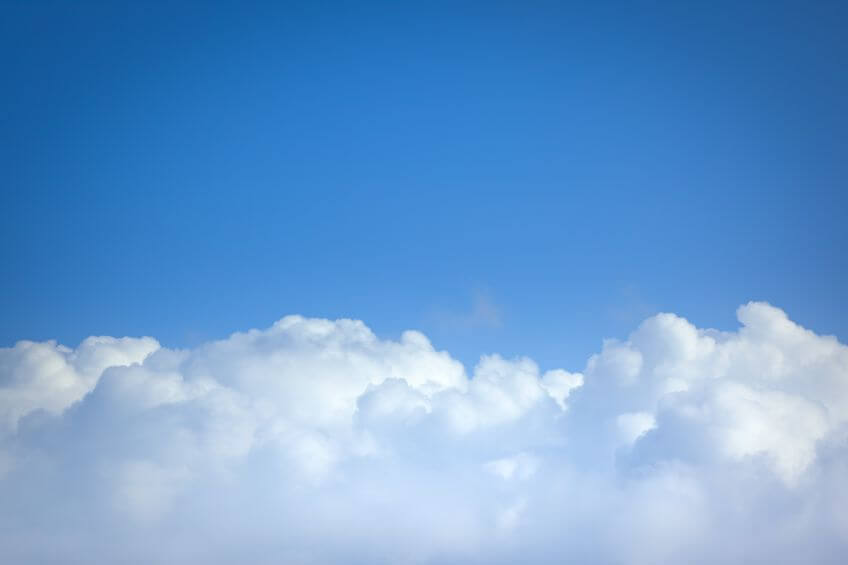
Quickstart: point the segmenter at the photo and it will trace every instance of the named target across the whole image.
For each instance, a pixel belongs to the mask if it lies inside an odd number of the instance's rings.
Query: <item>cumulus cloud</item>
[[[783,311],[764,303],[749,303],[737,311],[741,327],[731,333],[699,328],[679,316],[662,313],[647,319],[625,339],[607,340],[581,371],[542,369],[531,359],[485,355],[471,371],[414,330],[395,340],[378,339],[363,322],[287,316],[265,330],[252,330],[186,350],[169,349],[150,338],[89,338],[74,349],[51,342],[22,342],[0,350],[0,555],[4,562],[130,562],[443,563],[467,562],[706,563],[723,562],[838,563],[848,548],[848,348],[832,337],[820,336],[792,322]]]

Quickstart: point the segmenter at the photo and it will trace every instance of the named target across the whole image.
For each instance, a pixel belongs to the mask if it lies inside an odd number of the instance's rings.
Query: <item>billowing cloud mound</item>
[[[424,335],[409,330],[397,341],[380,340],[360,321],[287,317],[265,330],[252,330],[190,350],[169,350],[150,338],[88,338],[74,350],[52,342],[22,342],[0,351],[0,544],[2,562],[356,563],[559,562],[598,563],[842,563],[848,548],[848,348],[834,338],[817,335],[791,322],[780,309],[754,302],[738,310],[741,328],[733,333],[699,329],[671,313],[646,319],[625,341],[608,340],[581,372],[543,371],[531,360],[484,356],[470,374],[446,352],[436,351]]]

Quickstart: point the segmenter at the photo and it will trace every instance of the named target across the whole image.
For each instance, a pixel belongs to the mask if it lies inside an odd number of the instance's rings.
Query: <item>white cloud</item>
[[[94,387],[104,370],[111,367],[125,366],[140,362],[159,347],[159,343],[150,338],[131,338],[92,337],[85,339],[75,351],[51,341],[40,343],[20,340],[13,348],[0,348],[0,426],[0,435],[14,433],[20,419],[38,410],[42,410],[54,415],[59,414],[79,400]]]
[[[561,369],[546,371],[542,378],[542,386],[546,391],[556,402],[559,407],[564,411],[568,408],[566,401],[571,391],[580,387],[583,385],[583,375],[579,373],[570,373]]]
[[[623,443],[631,445],[646,433],[656,428],[656,419],[654,415],[648,412],[629,412],[627,413],[619,414],[616,419],[619,435]]]
[[[672,457],[677,446],[670,441],[687,441],[672,431],[663,430],[664,426],[688,426],[704,434],[706,441],[697,446],[702,457],[711,455],[738,460],[762,454],[779,477],[788,483],[795,482],[815,460],[816,443],[848,422],[848,349],[833,338],[819,336],[792,323],[782,311],[764,303],[750,303],[738,309],[738,317],[743,326],[738,332],[728,333],[697,329],[685,319],[669,314],[660,314],[645,321],[625,343],[607,342],[602,352],[589,360],[586,378],[614,379],[623,386],[607,392],[616,399],[608,404],[623,408],[617,416],[619,425],[636,434],[632,414],[639,414],[646,425],[653,416],[654,436],[660,436]],[[641,363],[621,363],[624,350],[627,358],[641,359]]]
[[[50,342],[23,342],[0,350],[0,548],[3,562],[67,562],[98,555],[102,561],[259,562],[558,562],[565,558],[588,563],[837,562],[848,546],[844,473],[848,462],[848,348],[832,337],[820,336],[793,323],[779,308],[752,302],[737,311],[742,327],[733,333],[701,329],[670,313],[648,318],[625,340],[607,340],[581,373],[554,368],[543,372],[531,359],[484,355],[471,373],[417,331],[405,332],[398,341],[378,339],[361,321],[286,317],[267,329],[244,332],[188,350],[169,350],[150,338],[89,338],[73,349]]]
[[[520,453],[510,457],[506,457],[487,462],[483,467],[489,472],[505,480],[511,480],[514,478],[520,480],[526,480],[532,477],[536,472],[539,466],[539,459],[529,454]]]

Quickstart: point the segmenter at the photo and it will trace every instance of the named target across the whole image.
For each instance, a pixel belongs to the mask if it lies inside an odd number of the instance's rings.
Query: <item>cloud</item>
[[[473,292],[470,310],[465,312],[456,312],[441,310],[434,313],[435,320],[439,326],[447,329],[465,331],[479,329],[494,329],[499,328],[503,325],[501,309],[494,301],[488,292],[478,290]]]
[[[505,480],[511,480],[514,478],[521,480],[526,480],[533,476],[538,468],[539,462],[537,458],[523,453],[511,457],[507,457],[491,461],[485,464],[484,468],[491,473]]]
[[[577,562],[594,563],[721,562],[837,563],[848,548],[848,346],[795,325],[781,310],[764,303],[748,303],[737,310],[741,327],[732,333],[698,328],[679,316],[665,313],[648,318],[624,340],[607,340],[581,371],[543,370],[531,359],[485,355],[471,372],[419,332],[407,331],[397,340],[380,340],[360,321],[285,317],[268,329],[243,332],[187,350],[169,349],[151,338],[89,338],[74,349],[51,342],[21,342],[0,352],[0,557],[5,562],[34,563],[98,561],[144,562],[437,563]]]
[[[93,389],[102,373],[108,368],[135,364],[160,347],[155,340],[148,338],[134,339],[130,338],[90,337],[82,342],[74,351],[52,341],[41,343],[21,341],[11,348],[4,348],[0,357],[0,434],[14,433],[20,419],[31,413],[40,410],[57,416]]]
[[[602,351],[591,358],[586,368],[587,378],[606,382],[614,401],[607,404],[621,411],[617,422],[630,430],[630,436],[641,437],[645,429],[636,433],[634,420],[638,415],[650,430],[644,440],[654,445],[662,444],[673,457],[682,446],[671,445],[677,441],[692,441],[669,429],[689,428],[700,438],[699,455],[734,460],[762,457],[780,479],[790,484],[799,479],[815,459],[817,443],[830,434],[839,431],[848,421],[848,349],[834,338],[818,336],[789,321],[784,312],[765,303],[751,303],[739,308],[737,315],[743,326],[738,332],[725,333],[698,329],[684,319],[671,314],[660,314],[644,321],[626,342],[607,341]],[[661,455],[654,449],[651,456]]]

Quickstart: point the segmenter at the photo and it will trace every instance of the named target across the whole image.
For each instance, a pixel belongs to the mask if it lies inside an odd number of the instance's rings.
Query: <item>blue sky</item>
[[[157,4],[14,2],[3,7],[2,174],[2,283],[0,341],[55,338],[74,345],[87,335],[155,335],[172,346],[191,345],[242,328],[266,325],[286,313],[366,319],[380,335],[395,335],[409,326],[423,331],[470,363],[487,350],[531,354],[546,364],[574,364],[599,346],[599,336],[620,335],[647,314],[669,309],[704,325],[732,329],[734,307],[753,298],[779,304],[801,322],[846,338],[846,252],[846,52],[844,3],[762,3],[590,5],[558,2],[390,3]],[[501,324],[453,324],[446,321],[471,314],[476,295],[498,310]]]

